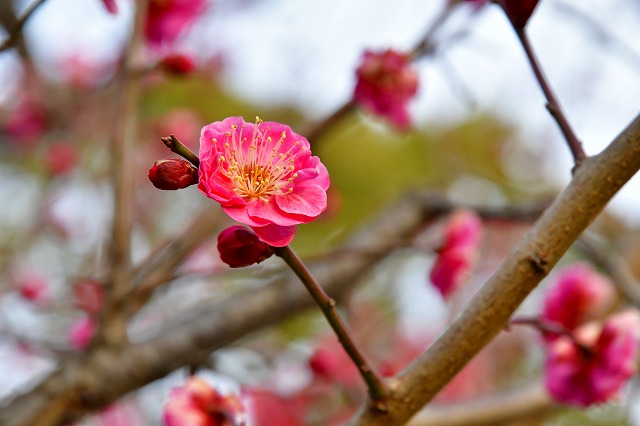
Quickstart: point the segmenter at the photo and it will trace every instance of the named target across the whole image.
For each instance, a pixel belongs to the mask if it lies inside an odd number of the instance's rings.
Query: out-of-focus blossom
[[[407,103],[417,94],[418,84],[418,76],[411,66],[410,56],[390,49],[382,52],[365,51],[362,62],[356,71],[357,81],[354,93],[354,100],[372,113],[383,117],[399,128],[404,129],[410,126],[410,120],[407,109]]]
[[[640,313],[630,310],[616,314],[608,319],[600,331],[596,324],[587,324],[580,327],[575,331],[576,338],[584,347],[578,346],[575,341],[566,336],[559,337],[548,344],[545,366],[545,383],[548,391],[556,402],[585,407],[592,404],[605,402],[618,395],[627,380],[635,374],[638,349],[640,342]]]
[[[186,160],[179,159],[157,160],[154,165],[149,171],[148,177],[155,187],[162,190],[173,190],[182,189],[198,183],[198,170]]]
[[[24,274],[15,279],[16,285],[20,295],[25,299],[37,304],[44,304],[49,298],[49,286],[46,278],[39,274],[35,273],[27,273],[29,274]]]
[[[286,399],[267,389],[253,388],[243,390],[243,398],[246,402],[250,420],[250,425],[255,426],[303,426],[307,424],[304,420],[304,412],[306,407],[302,407]]]
[[[57,69],[64,83],[72,87],[80,89],[87,89],[95,87],[106,82],[115,69],[115,65],[112,61],[106,60],[99,60],[86,54],[85,52],[73,52],[63,56],[58,60]]]
[[[264,261],[274,253],[273,249],[267,244],[259,239],[259,237],[252,231],[242,226],[235,225],[225,229],[218,235],[218,245],[217,245],[221,260],[231,267],[235,268],[247,266]]]
[[[191,109],[185,108],[176,108],[168,112],[159,118],[157,122],[154,126],[158,138],[172,134],[180,141],[188,147],[193,150],[197,149],[197,145],[200,132],[202,125],[202,120],[200,116]],[[162,144],[158,143],[158,139],[154,139],[154,146],[157,146],[166,152],[166,147]]]
[[[76,307],[90,314],[97,314],[102,308],[104,301],[104,291],[102,285],[95,281],[89,279],[85,279],[75,283],[73,288],[75,303]]]
[[[144,32],[148,43],[155,47],[175,41],[179,35],[191,25],[202,12],[205,6],[206,0],[149,0],[148,7],[144,28]]]
[[[433,284],[440,292],[444,298],[449,297],[466,277],[474,262],[477,255],[477,247],[480,239],[482,223],[479,217],[473,212],[466,210],[458,210],[452,214],[445,225],[443,246],[438,250],[438,255],[430,272],[430,279]]]
[[[103,3],[107,11],[111,14],[115,15],[118,11],[117,7],[116,0],[102,0]]]
[[[336,338],[328,338],[323,341],[316,348],[309,359],[309,366],[316,376],[341,385],[352,387],[360,383],[360,376],[358,371],[352,360],[339,343]]]
[[[19,104],[16,109],[12,111],[5,123],[4,127],[7,133],[22,143],[32,144],[42,137],[46,129],[47,124],[47,120],[44,113],[41,108],[32,101],[28,99],[24,99]]]
[[[455,3],[462,2],[469,3],[477,10],[485,6],[489,1],[490,0],[450,0],[450,3]]]
[[[167,72],[173,75],[180,76],[184,76],[189,74],[196,69],[196,63],[194,59],[190,56],[185,54],[175,53],[164,56],[161,60],[160,63],[161,68]]]
[[[615,301],[615,291],[612,284],[608,278],[596,272],[587,263],[577,263],[569,266],[560,271],[556,279],[556,283],[546,295],[543,310],[543,319],[557,323],[570,330],[574,329],[578,326],[589,320],[605,314],[613,305]]]
[[[54,143],[47,148],[44,158],[44,163],[49,173],[54,176],[62,176],[73,170],[76,164],[76,153],[73,147],[65,143]]]
[[[93,339],[97,331],[97,324],[93,318],[89,316],[84,316],[76,320],[69,331],[68,340],[71,346],[79,350],[83,350],[87,348]]]
[[[274,122],[263,122],[257,118],[256,124],[246,123],[242,117],[231,117],[222,121],[209,124],[202,129],[200,143],[199,189],[207,196],[219,202],[226,213],[234,219],[251,227],[261,239],[272,246],[281,247],[289,244],[295,235],[297,225],[313,221],[327,208],[327,192],[330,182],[327,170],[317,157],[311,155],[309,142],[303,137],[293,132],[289,126]]]
[[[504,9],[507,15],[512,22],[514,26],[521,28],[525,26],[528,20],[533,13],[538,3],[538,0],[500,0],[499,3]]]
[[[213,388],[203,379],[193,376],[187,380],[185,384],[172,390],[163,410],[163,418],[165,426],[240,426],[245,424],[245,407],[236,395],[223,395]]]

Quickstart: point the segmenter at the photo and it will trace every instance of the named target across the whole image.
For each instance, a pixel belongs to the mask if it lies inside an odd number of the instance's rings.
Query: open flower
[[[460,284],[467,276],[475,260],[477,248],[480,238],[482,225],[481,220],[474,212],[462,209],[451,214],[445,226],[443,243],[441,248],[437,250],[438,255],[430,272],[430,279],[433,284],[440,292],[444,298],[448,297],[458,288]]]
[[[587,263],[578,263],[565,267],[557,276],[557,281],[547,294],[544,301],[543,318],[547,321],[555,322],[570,330],[572,330],[589,320],[605,314],[608,309],[612,307],[615,301],[615,292],[612,284],[608,278],[596,272]]]
[[[213,388],[204,380],[198,377],[191,376],[183,386],[173,389],[163,411],[163,418],[165,426],[240,426],[245,424],[245,409],[239,398],[234,395],[223,395]]]
[[[362,62],[356,71],[357,81],[354,94],[354,100],[372,113],[384,117],[397,127],[403,129],[411,125],[407,109],[407,103],[416,94],[418,86],[418,76],[411,66],[410,56],[390,49],[382,52],[365,51]]]
[[[551,342],[547,348],[547,358],[545,364],[545,383],[548,391],[555,401],[567,404],[585,407],[595,403],[605,402],[617,395],[627,380],[635,374],[640,338],[640,313],[630,310],[612,316],[599,331],[599,326],[592,324],[583,325],[576,330],[576,339],[589,350],[580,347],[569,337],[561,336]]]
[[[245,122],[242,117],[231,117],[219,122],[215,122],[204,127],[201,132],[199,157],[200,162],[198,187],[205,195],[219,202],[226,213],[235,220],[250,226],[261,239],[272,246],[281,247],[290,243],[295,234],[297,225],[311,222],[327,208],[327,192],[330,182],[327,170],[317,157],[311,155],[309,142],[303,137],[293,132],[289,126],[274,122],[263,122],[257,119],[255,124]]]

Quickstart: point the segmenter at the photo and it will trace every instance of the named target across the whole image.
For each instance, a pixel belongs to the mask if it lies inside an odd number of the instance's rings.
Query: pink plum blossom
[[[556,283],[546,295],[543,310],[543,320],[555,322],[570,330],[574,329],[586,321],[605,314],[615,301],[615,291],[612,284],[608,278],[596,272],[587,263],[578,263],[566,267],[557,275]]]
[[[147,13],[144,27],[144,31],[147,42],[152,46],[157,47],[175,41],[180,34],[191,25],[202,12],[205,6],[206,0],[149,0]]]
[[[309,142],[303,137],[293,132],[289,126],[274,122],[263,122],[258,119],[255,124],[245,122],[242,117],[232,117],[207,125],[201,131],[200,146],[199,189],[207,196],[219,202],[226,213],[232,218],[251,227],[261,239],[272,246],[281,247],[290,243],[295,235],[298,224],[309,223],[319,216],[327,207],[327,192],[330,182],[327,170],[317,157],[311,155]]]
[[[68,340],[71,346],[79,350],[83,350],[87,348],[93,339],[97,331],[97,323],[91,316],[83,316],[74,323],[69,331]]]
[[[405,129],[411,124],[407,109],[407,102],[417,94],[418,84],[418,74],[412,69],[410,56],[390,49],[382,52],[365,51],[362,62],[356,71],[357,81],[354,93],[354,100],[372,113],[384,117],[400,129]]]
[[[234,395],[223,395],[213,388],[204,380],[198,377],[193,376],[188,379],[184,385],[173,389],[164,407],[163,414],[164,425],[170,426],[240,426],[245,424],[245,409],[241,401]]]
[[[545,364],[545,383],[548,391],[555,401],[566,404],[584,407],[597,403],[603,403],[617,396],[624,385],[636,372],[636,364],[640,339],[640,314],[636,311],[629,310],[617,314],[609,318],[600,331],[597,325],[587,324],[578,328],[575,333],[576,339],[588,349],[581,348],[570,337],[562,336],[550,342],[547,349],[547,358]]]
[[[430,279],[433,284],[440,292],[444,298],[448,297],[458,288],[460,284],[467,276],[475,260],[481,233],[481,219],[474,213],[467,210],[458,210],[452,214],[445,225],[443,245],[438,250],[438,255],[430,272]]]

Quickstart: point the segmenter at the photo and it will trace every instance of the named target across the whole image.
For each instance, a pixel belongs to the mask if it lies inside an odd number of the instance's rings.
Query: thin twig
[[[577,339],[573,332],[560,324],[554,322],[546,321],[539,317],[526,317],[517,317],[510,320],[507,326],[507,329],[512,326],[527,326],[532,327],[540,331],[545,336],[550,335],[563,336],[568,338],[585,354],[589,355],[593,354],[593,349],[585,345]]]
[[[358,369],[363,379],[366,383],[368,387],[369,393],[377,408],[384,411],[385,407],[384,402],[388,392],[383,380],[375,370],[363,353],[359,350],[345,324],[338,313],[335,302],[314,279],[305,265],[289,246],[275,248],[275,254],[283,259],[300,279],[316,302],[320,307],[327,320],[333,329],[343,347]]]
[[[162,137],[161,139],[167,148],[169,148],[173,152],[181,156],[187,160],[191,163],[196,167],[199,167],[199,157],[195,154],[186,146],[177,139],[174,134],[171,134],[167,137]]]
[[[525,29],[514,25],[514,29],[523,47],[539,84],[547,100],[547,109],[556,121],[565,138],[574,159],[575,166],[579,166],[581,162],[583,162],[586,157],[582,144],[574,133],[564,113],[560,104],[552,90],[537,59],[526,34]]]
[[[10,30],[8,38],[0,46],[0,52],[7,50],[16,46],[21,37],[23,28],[27,22],[34,13],[46,0],[38,0],[31,5],[25,12],[17,21],[13,28]]]

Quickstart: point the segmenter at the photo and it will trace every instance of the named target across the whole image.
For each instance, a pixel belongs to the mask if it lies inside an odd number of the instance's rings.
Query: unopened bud
[[[248,266],[255,263],[259,263],[268,258],[274,254],[273,249],[268,244],[261,240],[253,231],[241,226],[236,225],[225,229],[218,235],[218,248],[221,260],[233,268]]]
[[[198,170],[187,161],[179,159],[158,160],[149,171],[149,178],[155,187],[162,190],[175,190],[184,188],[198,183]]]
[[[196,67],[196,63],[190,56],[183,54],[171,54],[164,57],[160,62],[161,67],[167,72],[171,74],[180,76],[189,74],[194,71]]]
[[[537,6],[539,0],[501,0],[500,3],[509,18],[515,27],[524,28],[528,20]]]

